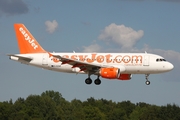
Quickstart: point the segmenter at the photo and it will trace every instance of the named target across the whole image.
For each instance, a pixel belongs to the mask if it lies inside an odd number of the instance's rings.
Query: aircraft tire
[[[93,82],[97,85],[100,85],[101,84],[101,80],[99,79],[97,79]]]
[[[85,81],[86,84],[91,84],[92,82],[91,78],[87,78]]]
[[[146,85],[150,85],[150,81],[146,81],[145,83]]]

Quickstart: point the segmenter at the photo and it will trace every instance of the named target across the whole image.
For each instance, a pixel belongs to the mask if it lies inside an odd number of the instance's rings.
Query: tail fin
[[[16,36],[19,48],[20,54],[35,53],[42,53],[46,52],[40,45],[36,40],[31,34],[26,27],[22,24],[14,24],[15,32],[16,32]]]

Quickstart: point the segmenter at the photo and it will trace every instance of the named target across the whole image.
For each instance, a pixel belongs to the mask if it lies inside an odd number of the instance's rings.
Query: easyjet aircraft
[[[97,85],[101,84],[101,81],[99,77],[105,78],[111,80],[130,80],[133,74],[145,74],[146,82],[147,85],[151,84],[147,77],[151,74],[155,74],[160,73],[167,72],[173,69],[173,65],[169,62],[168,62],[162,57],[158,55],[146,53],[90,53],[74,53],[76,52],[68,53],[51,53],[43,49],[40,45],[23,24],[14,24],[17,40],[19,48],[20,54],[13,54],[9,55],[10,59],[26,64],[46,69],[60,72],[73,73],[79,74],[80,73],[87,74],[87,79],[84,80],[87,85],[92,83],[91,75],[97,75],[97,79],[93,81]]]

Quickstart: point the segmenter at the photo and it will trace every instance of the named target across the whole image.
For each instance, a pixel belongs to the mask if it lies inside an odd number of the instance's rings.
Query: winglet
[[[14,24],[15,32],[16,32],[16,36],[19,48],[20,54],[35,53],[44,53],[46,52],[40,45],[28,30],[23,24]]]

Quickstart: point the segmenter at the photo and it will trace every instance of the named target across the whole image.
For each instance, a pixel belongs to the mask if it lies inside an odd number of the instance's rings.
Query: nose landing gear
[[[149,74],[145,74],[146,82],[145,83],[146,85],[150,85],[150,81],[148,80]]]

